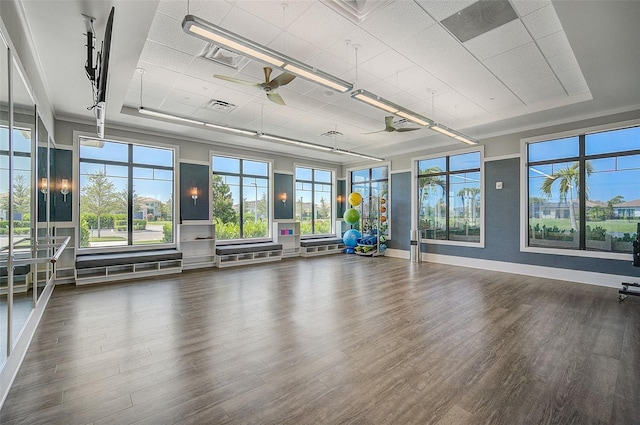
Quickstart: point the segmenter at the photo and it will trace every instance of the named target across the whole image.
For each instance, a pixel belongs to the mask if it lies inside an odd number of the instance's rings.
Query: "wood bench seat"
[[[163,250],[108,253],[78,255],[76,258],[75,265],[75,272],[76,284],[95,283],[163,274],[182,272],[182,252],[174,249]]]
[[[216,246],[216,267],[228,267],[270,261],[280,261],[282,257],[282,244],[268,242],[264,243],[232,244],[228,245]]]

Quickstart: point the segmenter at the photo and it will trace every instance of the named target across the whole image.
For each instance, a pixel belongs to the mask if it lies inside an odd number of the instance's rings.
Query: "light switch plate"
[[[499,181],[501,182],[496,182],[495,186],[497,190],[499,190],[503,188],[503,182]]]

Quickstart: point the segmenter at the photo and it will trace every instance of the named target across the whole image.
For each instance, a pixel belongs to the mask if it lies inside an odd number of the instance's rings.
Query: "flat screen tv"
[[[107,22],[101,51],[99,52],[98,57],[97,96],[96,103],[102,103],[106,101],[109,61],[111,44],[113,21],[114,17],[115,7],[112,7]]]

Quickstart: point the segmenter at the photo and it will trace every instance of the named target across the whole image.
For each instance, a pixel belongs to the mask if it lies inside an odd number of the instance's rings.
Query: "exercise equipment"
[[[360,193],[357,192],[353,192],[349,195],[348,200],[349,204],[352,206],[356,206],[360,205],[362,201],[362,197]]]
[[[343,242],[346,246],[345,253],[349,254],[353,254],[357,245],[357,241],[361,238],[361,234],[358,230],[354,229],[350,229],[345,232],[343,236]]]
[[[349,208],[344,212],[343,217],[344,221],[349,224],[352,225],[356,223],[360,220],[360,214],[357,210],[353,208]]]
[[[633,243],[633,260],[632,265],[635,267],[640,267],[640,223],[637,223],[636,239]],[[629,288],[630,286],[640,288],[640,283],[635,282],[633,283],[622,282],[622,289],[619,290],[619,301],[625,300],[628,295],[636,296],[640,296],[640,291],[630,291]]]

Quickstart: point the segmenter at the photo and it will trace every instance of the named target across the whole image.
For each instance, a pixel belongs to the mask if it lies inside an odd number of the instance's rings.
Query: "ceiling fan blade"
[[[403,132],[412,131],[416,130],[420,130],[420,128],[398,128],[394,131]]]
[[[241,84],[258,87],[261,87],[261,83],[252,82],[235,78],[217,74],[213,74],[214,78],[220,79],[231,82]]]
[[[270,83],[270,76],[272,72],[272,68],[268,67],[264,67],[265,81],[264,85],[269,85]]]
[[[273,82],[277,83],[278,86],[283,86],[289,83],[294,79],[296,78],[296,76],[292,74],[285,72],[278,76],[273,79],[269,84],[273,83]]]
[[[272,91],[267,93],[267,97],[273,102],[280,105],[285,105],[285,103],[283,99],[278,93]]]
[[[363,133],[363,135],[367,135],[374,134],[382,132],[384,132],[389,131],[385,129],[383,130],[375,131],[373,132]]]
[[[393,125],[393,116],[386,116],[385,119],[385,131],[390,132],[396,131]]]

